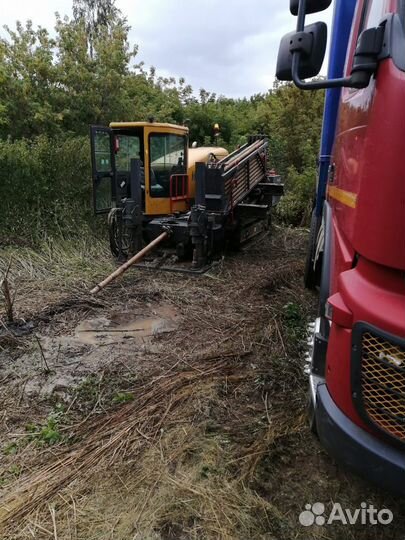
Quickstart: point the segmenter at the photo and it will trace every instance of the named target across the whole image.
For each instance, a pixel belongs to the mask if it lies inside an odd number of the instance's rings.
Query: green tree
[[[244,143],[249,134],[260,133],[268,135],[270,164],[284,177],[287,192],[278,208],[279,216],[288,223],[301,224],[308,219],[316,176],[316,164],[322,120],[323,92],[302,92],[290,84],[276,83],[267,93],[241,99],[231,99],[202,89],[197,93],[181,78],[160,76],[154,66],[147,69],[142,62],[135,63],[139,49],[129,42],[129,26],[113,0],[74,0],[72,19],[57,15],[54,33],[33,25],[29,20],[25,25],[17,21],[15,29],[8,28],[6,36],[0,38],[0,218],[2,226],[16,234],[21,224],[32,223],[31,231],[60,224],[60,217],[68,206],[75,209],[73,213],[80,222],[85,214],[91,219],[88,205],[90,198],[88,141],[87,134],[89,124],[107,124],[112,121],[146,120],[152,115],[158,122],[188,123],[191,141],[210,145],[214,143],[213,125],[218,122],[222,132],[217,142],[231,150]],[[76,193],[81,193],[83,197],[77,202]]]
[[[73,17],[76,22],[83,22],[85,27],[89,47],[90,57],[93,58],[94,50],[94,42],[100,34],[100,30],[108,28],[115,23],[121,14],[120,10],[115,6],[115,0],[73,0]]]
[[[286,187],[286,193],[277,208],[277,213],[285,222],[297,225],[302,225],[308,222],[315,190],[317,171],[316,159],[319,153],[320,137],[322,126],[322,116],[324,104],[324,92],[315,91],[305,92],[298,89],[290,83],[284,84],[276,81],[272,90],[257,103],[256,113],[253,122],[256,131],[265,133],[269,136],[270,144],[270,162],[283,177]]]
[[[30,137],[46,132],[51,135],[55,133],[55,127],[61,120],[58,104],[58,96],[60,92],[56,86],[58,68],[53,61],[53,50],[55,46],[55,40],[49,36],[48,31],[40,27],[36,30],[33,29],[32,22],[28,21],[25,26],[18,22],[14,31],[6,27],[9,39],[0,38],[0,76],[1,80],[0,89],[0,134],[14,138],[23,136]]]

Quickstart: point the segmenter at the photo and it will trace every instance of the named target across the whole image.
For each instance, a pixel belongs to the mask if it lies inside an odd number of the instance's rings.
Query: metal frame
[[[305,26],[306,4],[306,0],[300,0],[298,10],[296,33],[300,34],[301,48],[297,50],[297,45],[294,43],[290,49],[292,56],[291,73],[293,82],[298,88],[311,90],[322,89],[327,89],[347,87],[352,88],[364,88],[368,86],[370,79],[377,67],[377,62],[383,43],[384,28],[381,26],[375,29],[369,29],[360,34],[357,48],[355,53],[352,72],[349,77],[340,77],[323,81],[316,81],[306,82],[301,79],[299,75],[299,69],[301,56],[304,52],[306,40]],[[366,49],[370,44],[370,40],[367,40],[369,33],[375,30],[381,45],[379,52]],[[363,54],[368,60],[356,63],[357,53],[361,59]],[[365,50],[361,48],[365,44]]]
[[[149,150],[148,155],[148,163],[147,165],[149,173],[149,184],[148,188],[149,192],[149,197],[152,199],[167,198],[169,197],[161,197],[157,195],[152,195],[151,185],[151,149],[151,137],[159,137],[176,136],[184,139],[184,157],[183,155],[184,160],[183,167],[185,172],[180,174],[187,174],[188,167],[187,156],[187,145],[188,137],[185,133],[184,135],[171,133],[159,132],[153,132],[153,131],[148,134],[148,146]],[[145,164],[145,170],[146,168],[146,162]],[[169,188],[170,191],[170,185]]]
[[[189,193],[189,181],[188,174],[174,174],[170,176],[169,183],[170,212],[173,213],[173,203],[181,201],[189,201],[190,198]],[[179,193],[179,179],[181,182],[181,193]]]
[[[365,322],[359,322],[354,325],[352,335],[351,373],[352,399],[358,413],[366,425],[400,448],[404,448],[405,442],[379,427],[369,416],[364,406],[362,390],[362,338],[364,333],[369,332],[400,347],[405,349],[405,339],[399,337],[391,334]],[[385,361],[381,360],[382,364]]]
[[[110,178],[111,184],[111,200],[113,204],[116,200],[116,191],[117,193],[116,178],[115,153],[114,148],[114,133],[112,129],[104,126],[91,125],[90,130],[91,158],[92,168],[93,194],[93,203],[94,213],[97,215],[108,214],[113,206],[101,210],[97,210],[96,197],[96,182],[103,178]],[[98,171],[95,156],[95,137],[98,132],[108,133],[110,141],[110,155],[111,171]]]
[[[323,209],[323,203],[325,198],[328,175],[333,143],[334,143],[339,103],[341,92],[341,88],[335,88],[326,90],[319,160],[319,169],[317,186],[316,205],[316,215],[320,219]],[[328,79],[335,79],[343,76],[347,48],[350,36],[351,21],[353,20],[356,4],[356,0],[336,0],[333,18],[333,30],[330,45],[328,75]]]
[[[351,87],[352,85],[352,81],[351,77],[340,77],[333,79],[328,79],[327,81],[317,82],[306,82],[300,79],[299,74],[299,66],[301,55],[301,51],[294,51],[292,58],[292,76],[294,84],[299,88],[311,90],[318,89],[332,88]],[[300,0],[298,10],[296,32],[304,32],[306,11],[306,0]]]
[[[249,236],[259,230],[258,221],[266,217],[274,204],[274,197],[279,198],[283,191],[283,185],[279,182],[273,182],[266,169],[266,153],[268,145],[267,137],[260,135],[249,137],[248,142],[217,163],[196,163],[194,206],[189,210],[174,213],[176,202],[191,201],[190,190],[190,178],[187,172],[188,159],[186,146],[188,137],[184,137],[184,159],[181,168],[185,171],[169,175],[169,193],[164,198],[169,200],[170,206],[162,213],[152,217],[143,212],[143,199],[141,189],[141,160],[132,158],[127,185],[128,195],[116,202],[120,206],[114,208],[114,214],[111,219],[119,236],[125,228],[128,238],[128,253],[124,253],[121,236],[116,240],[115,236],[110,243],[121,258],[137,251],[142,241],[152,241],[164,230],[170,231],[169,241],[165,242],[166,249],[176,247],[176,255],[182,260],[193,249],[193,261],[190,270],[179,267],[171,270],[197,274],[202,273],[211,267],[214,253],[221,252],[237,226],[249,222]],[[91,132],[92,158],[94,176],[110,177],[114,199],[119,195],[118,177],[115,164],[114,143],[115,129],[101,126],[93,126]],[[97,131],[109,134],[111,165],[111,171],[98,173],[96,167],[95,138]],[[165,137],[168,133],[152,131],[144,134],[143,144],[151,144],[151,137]],[[151,156],[149,150],[144,164],[145,172],[151,168]],[[159,268],[166,270],[172,269],[163,263]],[[148,185],[145,185],[145,199],[147,196]],[[256,188],[258,194],[251,195]]]

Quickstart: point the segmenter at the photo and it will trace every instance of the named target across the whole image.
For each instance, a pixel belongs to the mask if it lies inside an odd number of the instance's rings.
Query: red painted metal
[[[353,209],[342,203],[331,199],[335,216],[339,223],[339,228],[353,247],[354,251],[373,261],[389,267],[405,271],[405,236],[400,233],[405,213],[405,161],[403,151],[403,142],[405,138],[405,110],[400,106],[393,105],[405,102],[405,73],[398,70],[390,59],[381,62],[377,79],[366,89],[353,92],[345,89],[342,93],[340,116],[333,158],[335,166],[334,185],[346,191],[357,194],[357,207]]]
[[[405,337],[405,277],[403,273],[397,271],[372,262],[364,258],[360,257],[356,267],[341,273],[338,277],[338,289],[343,303],[352,314],[353,323],[360,321],[364,321],[385,331],[401,337]],[[351,360],[352,330],[333,322],[328,345],[326,381],[330,392],[335,402],[343,412],[359,425],[368,430],[363,424],[353,406],[351,391]]]
[[[173,202],[188,201],[190,198],[189,193],[189,189],[188,174],[174,174],[170,176],[169,189],[170,209],[170,213],[173,213]]]
[[[356,423],[366,430],[371,431],[360,418],[353,405],[351,385],[351,367],[352,325],[362,320],[394,335],[405,337],[405,154],[403,150],[405,135],[405,74],[396,67],[390,58],[380,63],[377,76],[365,90],[343,89],[341,95],[338,123],[332,159],[334,165],[333,186],[344,195],[340,198],[329,195],[328,199],[332,209],[331,268],[331,281],[330,300],[340,312],[332,320],[327,353],[326,381],[330,393],[337,406]],[[346,71],[350,72],[363,3],[361,0],[358,7],[349,48]],[[388,0],[386,6],[387,12],[396,9],[396,3]],[[345,193],[352,197],[350,205],[345,198]]]
[[[353,320],[353,315],[349,309],[346,305],[340,293],[336,293],[330,297],[329,296],[327,308],[330,314],[328,317],[331,321],[339,326],[346,328],[352,328]]]

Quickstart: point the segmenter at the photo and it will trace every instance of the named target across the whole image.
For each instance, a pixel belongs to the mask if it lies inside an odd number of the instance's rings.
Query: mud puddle
[[[175,310],[170,306],[162,305],[153,310],[151,315],[145,316],[137,316],[132,313],[117,313],[107,317],[101,317],[84,320],[76,327],[75,334],[75,340],[87,345],[105,345],[122,342],[128,340],[134,340],[140,343],[144,343],[161,334],[171,332],[175,330],[177,326],[176,320],[177,314]]]
[[[28,395],[39,394],[44,397],[57,392],[63,394],[76,386],[90,374],[98,372],[125,359],[134,371],[139,364],[138,359],[149,353],[158,353],[166,346],[157,337],[175,331],[179,325],[180,316],[174,307],[168,304],[156,305],[149,304],[140,310],[115,311],[81,321],[70,335],[38,335],[32,343],[31,349],[17,359],[12,361],[0,356],[0,380],[6,377],[13,379],[18,386],[24,380],[24,393]]]

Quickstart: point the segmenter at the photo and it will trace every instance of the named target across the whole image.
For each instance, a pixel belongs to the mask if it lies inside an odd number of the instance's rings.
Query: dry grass
[[[310,434],[305,419],[306,382],[302,372],[303,330],[314,309],[314,299],[300,288],[305,231],[279,230],[275,240],[256,243],[245,252],[227,259],[217,270],[202,278],[132,271],[93,301],[86,296],[89,285],[95,282],[89,274],[75,281],[76,258],[55,263],[16,265],[13,270],[28,283],[34,283],[40,272],[46,282],[65,276],[64,295],[38,303],[46,286],[33,297],[22,289],[18,305],[19,315],[33,319],[39,332],[56,335],[70,331],[86,313],[105,314],[114,311],[142,310],[142,306],[169,302],[179,313],[179,330],[155,340],[154,348],[122,353],[121,364],[103,368],[93,406],[83,415],[78,392],[69,403],[63,431],[70,437],[56,447],[39,448],[32,444],[3,459],[5,469],[19,465],[22,474],[4,485],[0,506],[3,539],[105,540],[278,539],[328,538],[361,540],[397,538],[405,531],[400,503],[335,467]],[[347,529],[340,527],[308,530],[299,526],[296,518],[306,502],[333,500],[356,509],[362,499],[392,508],[396,517],[395,529]],[[21,403],[11,395],[2,407],[18,416],[36,405],[33,400]],[[134,396],[133,401],[114,408],[109,397],[111,388],[125,389]],[[51,404],[43,403],[44,415]],[[105,263],[104,274],[108,273],[109,263]],[[82,263],[91,268],[92,260]]]
[[[29,318],[41,308],[45,309],[47,305],[53,305],[58,301],[63,302],[67,297],[71,302],[84,297],[89,298],[86,292],[93,279],[113,269],[113,262],[109,260],[108,251],[104,242],[94,239],[78,238],[77,240],[54,242],[51,238],[43,242],[40,248],[21,247],[17,249],[10,246],[1,250],[0,257],[0,276],[4,275],[8,269],[10,287],[13,294],[14,311],[21,316]]]
[[[201,427],[193,425],[186,411],[179,412],[177,398],[172,396],[172,408],[163,410],[172,417],[161,433],[162,415],[148,412],[148,425],[142,425],[143,416],[115,424],[118,418],[112,420],[102,434],[85,435],[78,450],[70,451],[68,456],[59,456],[52,467],[45,468],[25,481],[8,500],[2,501],[8,513],[2,516],[3,523],[19,523],[17,532],[13,526],[5,534],[13,538],[25,538],[31,529],[39,538],[41,529],[50,527],[49,505],[54,508],[60,538],[76,537],[89,539],[114,537],[121,538],[254,538],[269,531],[279,529],[283,516],[278,508],[248,487],[248,474],[252,469],[252,463],[283,435],[287,427],[268,429],[260,443],[251,454],[247,453],[235,459],[235,448],[227,448],[228,442],[217,437],[208,437]],[[208,374],[208,384],[199,389],[206,393],[213,382]],[[184,389],[178,398],[181,402],[189,391]],[[245,461],[246,466],[234,467],[240,461]],[[88,493],[88,485],[98,488]],[[80,507],[80,517],[73,514]],[[188,394],[184,406],[190,405]]]
[[[138,502],[134,509],[130,503],[121,513],[116,507],[117,496],[111,497],[106,510],[110,519],[120,517],[120,539],[140,531],[142,539],[153,532],[158,522],[159,528],[181,527],[185,521],[190,523],[189,529],[197,533],[201,526],[196,523],[202,519],[207,537],[231,538],[235,528],[258,530],[255,514],[260,508],[264,511],[263,518],[274,511],[273,507],[244,487],[243,478],[229,474],[216,478],[215,482],[202,482],[204,475],[209,476],[223,458],[221,445],[217,438],[207,440],[203,431],[194,418],[197,409],[214,392],[219,379],[226,377],[229,385],[234,385],[245,379],[239,357],[228,353],[216,358],[200,358],[192,368],[161,376],[138,389],[141,399],[97,420],[93,418],[74,431],[79,441],[72,447],[56,454],[51,465],[42,466],[37,473],[30,475],[18,486],[14,486],[13,493],[1,501],[3,511],[0,515],[0,523],[7,525],[24,522],[24,518],[33,514],[47,516],[49,503],[57,504],[59,528],[68,527],[66,520],[71,510],[72,497],[78,497],[102,475],[105,492],[112,478],[122,477],[127,494],[136,490]],[[100,538],[101,531],[92,517],[88,522],[85,538]],[[19,534],[26,534],[32,525],[32,518]],[[272,440],[277,438],[277,430],[272,429]],[[252,457],[248,454],[240,457],[244,460]],[[173,489],[179,494],[173,501]],[[255,451],[254,457],[265,450]],[[103,518],[101,529],[107,524]],[[266,531],[266,524],[262,522],[262,528]],[[268,433],[265,444],[269,444]],[[64,518],[60,524],[60,513]],[[62,503],[68,501],[67,507]]]
[[[158,381],[153,380],[136,391],[142,395],[140,402],[131,403],[108,415],[97,420],[93,418],[75,430],[75,435],[80,441],[66,452],[62,452],[53,463],[25,481],[10,497],[2,501],[3,512],[0,516],[0,523],[9,522],[25,516],[38,506],[47,502],[63,488],[79,478],[87,482],[87,475],[99,467],[110,466],[117,460],[124,459],[128,454],[134,459],[145,440],[155,441],[168,416],[176,415],[175,424],[182,420],[177,417],[179,407],[192,396],[194,387],[201,379],[207,379],[203,385],[207,385],[219,376],[223,377],[230,368],[223,360],[213,359],[217,361],[210,368],[187,370],[160,377]],[[212,358],[202,358],[203,363],[213,362]]]

